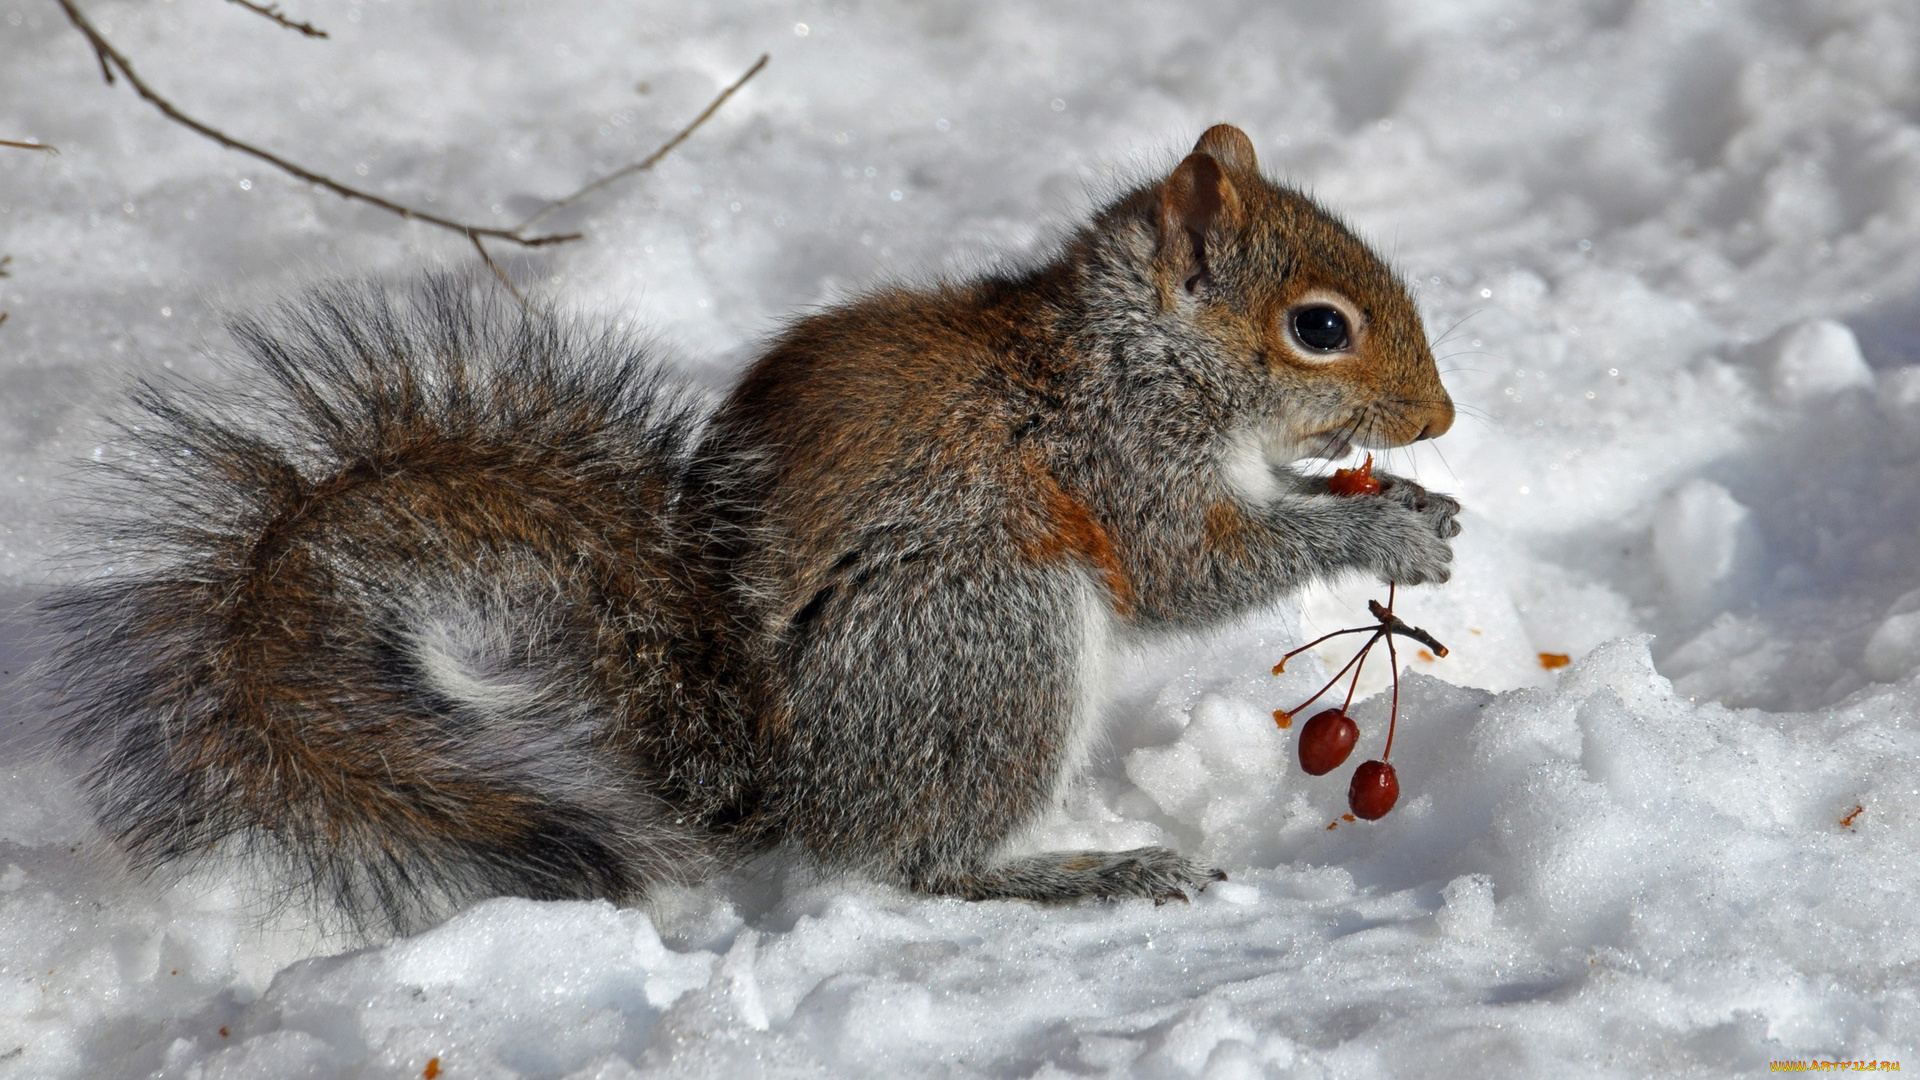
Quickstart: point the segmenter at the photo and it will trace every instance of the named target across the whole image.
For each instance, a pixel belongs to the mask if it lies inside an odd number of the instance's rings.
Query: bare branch
[[[57,149],[52,145],[34,142],[28,142],[0,139],[0,146],[39,151],[58,154]]]
[[[531,310],[524,296],[514,285],[504,270],[491,256],[480,237],[469,234],[469,238],[480,258],[523,309]]]
[[[615,171],[546,206],[521,222],[515,229],[522,231],[584,197],[630,175],[649,170],[684,141],[713,115],[725,102],[768,64],[771,54],[762,54],[746,72],[718,94],[698,116],[645,158]]]
[[[327,33],[306,22],[297,22],[290,19],[281,12],[276,4],[261,5],[247,0],[230,0],[228,1],[269,19],[282,26],[297,31],[307,37],[325,39],[330,38]]]
[[[259,159],[303,181],[319,186],[350,200],[363,202],[406,218],[466,235],[504,240],[527,247],[547,246],[579,239],[580,233],[527,236],[524,225],[513,229],[480,226],[430,214],[351,187],[303,167],[263,149],[230,136],[181,112],[138,77],[125,57],[112,47],[70,0],[55,0],[91,45],[109,84],[115,70],[125,77],[136,93],[167,117],[222,146]]]
[[[100,49],[98,45],[95,45],[95,55],[104,80],[110,87],[116,83],[116,77],[109,63],[107,54]],[[68,8],[70,16],[76,14],[73,9]],[[92,41],[92,36],[90,36],[90,44]]]
[[[740,78],[720,92],[699,115],[645,159],[611,173],[550,204],[512,228],[476,225],[428,213],[344,184],[262,148],[233,137],[182,112],[137,75],[127,58],[112,46],[71,0],[55,0],[92,48],[104,80],[111,86],[121,74],[137,94],[169,119],[226,148],[254,157],[293,177],[332,192],[348,200],[361,202],[408,219],[465,235],[487,267],[524,308],[526,300],[485,246],[483,239],[497,239],[528,247],[542,247],[581,239],[581,232],[529,235],[530,229],[538,222],[587,195],[635,173],[649,170],[696,131],[735,93],[765,67],[771,57],[763,54]],[[308,24],[293,22],[280,12],[277,5],[231,0],[247,9],[309,36],[325,38],[329,35]],[[0,145],[54,151],[49,145],[0,141]]]

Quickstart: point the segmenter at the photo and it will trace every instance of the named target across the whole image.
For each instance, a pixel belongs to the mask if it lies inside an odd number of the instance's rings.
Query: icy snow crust
[[[773,65],[662,167],[549,223],[588,239],[540,254],[498,250],[515,274],[579,311],[649,329],[699,385],[721,388],[782,316],[888,278],[918,280],[1037,255],[1112,190],[1167,168],[1207,123],[1231,119],[1250,132],[1269,171],[1310,188],[1380,243],[1419,291],[1462,421],[1439,443],[1382,462],[1461,496],[1469,509],[1453,584],[1402,593],[1401,611],[1454,647],[1442,662],[1410,658],[1396,753],[1403,802],[1379,824],[1339,822],[1347,770],[1308,779],[1269,714],[1312,689],[1317,658],[1265,673],[1302,636],[1354,622],[1373,583],[1338,583],[1209,639],[1143,650],[1112,665],[1107,741],[1031,846],[1173,844],[1232,873],[1190,904],[1032,905],[924,900],[774,862],[640,909],[495,900],[407,941],[352,942],[272,906],[265,884],[220,864],[174,882],[136,880],[86,822],[70,763],[50,757],[38,707],[11,706],[0,750],[0,1076],[257,1077],[472,1076],[1746,1076],[1784,1059],[1920,1061],[1920,363],[1920,10],[1906,0],[1750,5],[1687,2],[993,3],[362,2],[296,6],[334,36],[310,41],[211,0],[93,1],[86,8],[145,76],[195,114],[393,198],[501,224],[648,151],[765,50]],[[132,374],[219,378],[220,319],[331,274],[405,277],[472,258],[459,238],[339,202],[170,125],[98,72],[54,4],[0,0],[0,137],[55,143],[59,157],[0,148],[0,311],[0,579],[14,604],[61,577],[58,531],[75,504],[67,462],[118,453],[98,421]],[[1361,758],[1378,755],[1387,707],[1378,695],[1360,705]],[[0,665],[15,671],[37,648],[15,617]]]

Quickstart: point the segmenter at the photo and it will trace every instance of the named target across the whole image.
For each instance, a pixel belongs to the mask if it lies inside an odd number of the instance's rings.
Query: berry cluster
[[[1360,737],[1358,725],[1348,714],[1364,664],[1373,646],[1385,640],[1393,670],[1389,733],[1381,759],[1366,761],[1356,769],[1349,786],[1348,801],[1353,816],[1374,821],[1388,813],[1398,801],[1399,785],[1395,771],[1389,762],[1397,722],[1399,689],[1397,653],[1392,639],[1396,635],[1409,637],[1427,646],[1436,657],[1446,657],[1448,650],[1423,629],[1407,625],[1394,614],[1395,586],[1390,583],[1387,604],[1371,601],[1367,604],[1376,624],[1334,631],[1287,653],[1272,670],[1275,675],[1283,673],[1288,659],[1332,638],[1357,633],[1369,633],[1369,639],[1331,679],[1294,710],[1275,710],[1275,721],[1283,728],[1291,726],[1292,719],[1351,674],[1344,704],[1315,713],[1301,728],[1297,749],[1303,770],[1313,776],[1323,775],[1344,764]]]

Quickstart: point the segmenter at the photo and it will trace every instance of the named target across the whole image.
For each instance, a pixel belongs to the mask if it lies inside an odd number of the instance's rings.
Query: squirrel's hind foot
[[[1088,898],[1146,898],[1161,904],[1170,900],[1189,901],[1191,892],[1203,891],[1212,882],[1226,880],[1226,874],[1161,847],[1144,847],[1118,852],[1090,851],[1054,852],[1016,858],[989,869],[953,875],[923,884],[923,891],[961,896],[969,900],[1024,899],[1045,903],[1062,903]]]

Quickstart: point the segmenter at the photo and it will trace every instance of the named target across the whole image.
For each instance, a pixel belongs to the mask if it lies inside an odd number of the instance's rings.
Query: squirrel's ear
[[[1208,154],[1230,171],[1249,173],[1258,173],[1258,163],[1252,142],[1242,130],[1230,124],[1216,124],[1205,131],[1195,145],[1194,152]]]
[[[1223,240],[1226,233],[1237,230],[1244,221],[1240,198],[1219,160],[1206,151],[1198,150],[1186,157],[1163,184],[1160,203],[1160,258],[1174,271],[1189,293],[1208,278],[1210,246]]]

